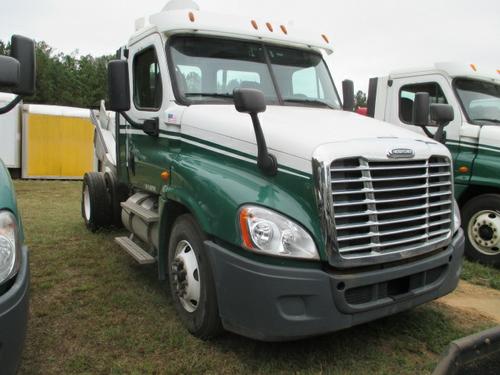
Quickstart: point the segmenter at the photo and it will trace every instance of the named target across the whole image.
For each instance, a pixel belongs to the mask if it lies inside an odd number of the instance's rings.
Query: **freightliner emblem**
[[[399,159],[408,158],[412,158],[416,155],[415,154],[414,150],[405,148],[397,148],[389,151],[387,155],[388,158]]]

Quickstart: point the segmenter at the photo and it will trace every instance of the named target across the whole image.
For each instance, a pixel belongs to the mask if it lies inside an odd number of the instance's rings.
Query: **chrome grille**
[[[336,245],[342,258],[354,258],[406,251],[426,245],[436,247],[451,237],[453,219],[452,214],[453,204],[451,166],[448,158],[435,156],[426,160],[368,161],[363,158],[352,158],[336,160],[330,166],[333,212],[336,234]]]

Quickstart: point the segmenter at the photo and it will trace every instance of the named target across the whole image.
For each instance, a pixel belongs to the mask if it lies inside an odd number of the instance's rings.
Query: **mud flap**
[[[440,360],[432,375],[460,375],[464,374],[473,375],[492,375],[497,374],[500,367],[500,326],[468,336],[454,341],[450,344],[442,355]]]

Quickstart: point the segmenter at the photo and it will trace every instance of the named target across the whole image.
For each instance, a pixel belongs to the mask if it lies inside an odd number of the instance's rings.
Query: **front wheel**
[[[467,202],[462,209],[463,225],[466,235],[465,255],[471,260],[479,262],[486,265],[496,266],[500,266],[500,195],[494,194],[485,194],[474,198]]]
[[[175,222],[170,236],[168,252],[168,265],[170,290],[176,310],[183,324],[193,335],[202,339],[207,339],[217,336],[222,330],[217,303],[214,279],[208,257],[204,250],[203,244],[204,236],[193,216],[186,214],[179,217]]]

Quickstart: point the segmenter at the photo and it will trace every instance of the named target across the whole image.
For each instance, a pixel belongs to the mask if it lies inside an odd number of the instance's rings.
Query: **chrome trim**
[[[322,149],[313,155],[312,162],[315,194],[321,225],[323,241],[329,262],[333,267],[344,268],[372,265],[396,261],[421,255],[445,247],[449,245],[456,230],[453,223],[454,208],[453,202],[454,190],[451,157],[428,150],[429,154],[417,153],[417,158],[407,160],[378,157],[368,160],[362,156],[350,155],[335,155]],[[422,169],[422,175],[414,175],[413,179],[426,179],[426,182],[417,186],[400,186],[392,188],[374,188],[372,183],[381,180],[369,177],[372,170],[391,170],[408,169]],[[346,167],[340,168],[334,172],[361,172],[361,178],[355,180],[362,184],[364,188],[357,190],[341,190],[333,191],[332,183],[347,181],[332,181],[330,167],[333,162],[338,160],[359,158],[360,165],[355,167]],[[369,227],[368,233],[364,235],[364,239],[373,235],[369,244],[359,245],[359,248],[373,247],[372,251],[361,254],[345,254],[346,250],[339,251],[339,241],[346,240],[345,236],[337,239],[337,229],[352,229]],[[335,227],[335,209],[349,204],[358,205],[366,205],[367,209],[361,214],[370,217],[366,222],[340,225]],[[373,251],[380,245],[378,237],[394,233],[403,233],[418,229],[426,230],[421,239],[427,239],[426,243],[404,248],[405,243],[418,240],[417,236],[382,244],[386,246],[403,246],[379,252]],[[425,214],[386,220],[378,220],[378,214],[383,213],[418,210],[442,205],[450,207],[436,212],[429,212]],[[395,210],[376,210],[376,203],[389,203],[393,201],[409,201],[419,199],[425,199],[425,204],[412,207],[405,207]],[[400,199],[375,200],[375,193],[405,191],[425,188],[425,193],[418,195],[414,194]],[[334,197],[343,194],[358,194],[366,195],[364,200],[334,203]],[[407,166],[370,167],[369,162],[409,162]],[[411,227],[398,230],[384,231],[382,226],[398,223],[405,223]],[[429,198],[443,196],[450,194],[450,199],[439,202],[429,202]],[[448,192],[430,192],[429,188],[450,186]],[[429,168],[450,167],[450,172],[430,172]],[[429,222],[430,218],[443,215],[450,215],[450,219],[445,219],[434,222]],[[432,177],[449,177],[450,181],[428,182]],[[450,223],[450,228],[430,231],[431,227]],[[449,163],[431,162],[431,157],[446,159]],[[424,219],[426,224],[411,226],[411,222]],[[446,237],[433,238],[447,233]],[[352,212],[345,216],[353,216]]]

